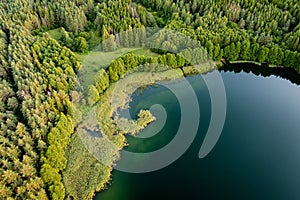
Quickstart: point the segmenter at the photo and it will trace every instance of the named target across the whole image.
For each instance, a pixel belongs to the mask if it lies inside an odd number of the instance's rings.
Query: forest
[[[167,0],[76,0],[72,1],[62,0],[18,0],[12,1],[0,0],[0,156],[0,199],[52,199],[56,200],[71,199],[92,199],[95,192],[105,189],[111,180],[111,172],[118,155],[108,159],[111,164],[107,166],[100,163],[83,147],[78,131],[78,118],[74,119],[74,112],[78,117],[85,112],[74,106],[74,102],[89,107],[100,104],[101,113],[107,113],[106,117],[98,116],[100,124],[106,125],[107,137],[113,141],[121,148],[126,145],[126,131],[117,130],[110,114],[111,110],[106,105],[110,86],[140,65],[151,64],[161,64],[177,70],[185,76],[194,73],[190,66],[194,63],[203,63],[208,56],[217,64],[223,59],[229,61],[253,61],[272,67],[300,72],[300,2],[296,0]],[[122,48],[133,49],[141,46],[148,47],[142,41],[149,37],[146,32],[147,26],[177,31],[198,42],[203,48],[190,48],[180,52],[176,44],[181,43],[173,39],[174,43],[166,42],[166,35],[162,34],[154,40],[162,49],[149,48],[151,56],[130,52],[115,59],[110,64],[100,61],[101,70],[94,72],[95,76],[91,84],[86,85],[86,99],[80,99],[80,94],[74,90],[78,85],[77,76],[83,64],[83,59],[102,42],[100,51],[112,55],[109,53]],[[148,111],[141,111],[136,122],[143,128],[154,119]],[[191,58],[196,52],[201,57]],[[185,57],[191,57],[189,62]]]

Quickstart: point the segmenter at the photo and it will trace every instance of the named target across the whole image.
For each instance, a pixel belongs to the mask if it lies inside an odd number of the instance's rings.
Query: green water
[[[203,199],[232,199],[236,200],[245,199],[300,200],[300,86],[270,74],[263,74],[268,77],[238,71],[238,73],[226,71],[221,72],[226,90],[227,98],[227,116],[222,134],[217,144],[207,157],[203,159],[198,159],[198,153],[208,127],[211,114],[210,108],[211,104],[209,93],[204,81],[200,75],[187,78],[197,95],[201,116],[198,133],[190,148],[177,160],[169,166],[157,171],[139,174],[121,172],[114,169],[111,184],[108,189],[97,194],[94,200],[113,200],[184,199],[194,200]],[[160,104],[165,108],[167,115],[165,126],[159,133],[148,139],[128,137],[129,145],[126,150],[134,152],[148,152],[161,148],[170,142],[175,135],[180,123],[180,108],[175,95],[165,87],[160,86],[146,88],[141,94],[135,93],[130,111],[133,116],[142,108],[149,108],[155,104]],[[147,131],[156,130],[160,123],[155,121]],[[171,83],[180,87],[180,82]]]

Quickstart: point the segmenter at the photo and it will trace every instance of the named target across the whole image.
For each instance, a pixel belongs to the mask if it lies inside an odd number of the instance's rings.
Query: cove
[[[300,89],[298,76],[288,70],[284,73],[278,72],[274,69],[258,68],[250,65],[236,66],[228,66],[220,70],[226,90],[227,98],[227,116],[222,134],[217,144],[207,157],[203,159],[198,159],[198,153],[208,127],[211,114],[211,102],[207,88],[201,75],[187,77],[197,96],[201,114],[197,136],[188,150],[176,161],[167,167],[154,172],[140,174],[126,173],[114,170],[112,174],[112,181],[107,190],[102,191],[95,196],[94,200],[129,200],[152,199],[258,199],[283,199],[296,200],[300,199],[300,100]],[[134,117],[140,109],[149,109],[152,105],[160,104],[165,108],[167,115],[166,123],[159,133],[149,138],[142,138],[128,137],[129,146],[125,149],[134,152],[148,152],[161,148],[170,142],[175,135],[180,123],[180,108],[174,94],[166,88],[158,85],[148,87],[141,91],[137,91],[133,96],[133,100],[130,105],[130,112]],[[143,131],[154,131],[161,125],[155,121],[151,126]],[[171,82],[180,88],[180,81]]]

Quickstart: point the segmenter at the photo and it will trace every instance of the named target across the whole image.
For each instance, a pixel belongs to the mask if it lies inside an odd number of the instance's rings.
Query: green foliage
[[[77,51],[83,53],[87,52],[88,50],[88,45],[86,39],[83,37],[80,36],[76,38],[75,42]]]
[[[195,1],[153,0],[96,1],[90,0],[84,1],[80,0],[70,1],[63,0],[51,1],[16,0],[0,2],[0,142],[0,170],[0,199],[63,199],[72,196],[76,199],[92,199],[93,191],[102,189],[109,179],[112,168],[97,163],[79,144],[77,137],[70,139],[75,125],[70,115],[75,110],[71,106],[71,92],[76,83],[75,76],[81,65],[73,51],[85,54],[103,40],[103,50],[109,52],[121,47],[134,47],[148,45],[142,42],[147,36],[145,26],[168,28],[178,31],[199,42],[206,50],[189,46],[191,40],[184,40],[172,34],[161,34],[154,43],[161,48],[160,55],[152,53],[156,57],[147,57],[130,53],[118,58],[121,53],[100,54],[109,57],[102,60],[91,60],[95,65],[108,68],[99,72],[94,80],[87,83],[88,103],[92,105],[103,100],[110,84],[117,81],[141,65],[148,63],[158,63],[154,65],[143,65],[150,70],[164,70],[163,65],[183,71],[185,75],[192,74],[195,69],[189,65],[206,63],[209,55],[214,61],[219,61],[224,56],[231,61],[236,60],[245,60],[262,62],[266,61],[271,64],[294,68],[300,73],[300,11],[299,1],[293,0],[280,1],[276,0],[269,1],[239,0],[225,2],[221,0],[212,1],[200,0]],[[107,125],[104,129],[112,141],[120,147],[124,145],[124,136],[114,135],[116,128],[111,118],[101,118]],[[140,113],[139,124],[144,127],[150,120],[150,114],[146,112]],[[111,111],[105,107],[101,110],[107,114]],[[93,66],[87,76],[95,72]],[[107,62],[112,58],[117,58],[111,63]],[[98,55],[100,52],[92,52],[91,55]],[[60,175],[64,173],[64,181]],[[84,188],[81,183],[87,183]]]
[[[93,105],[100,100],[100,98],[99,93],[97,89],[94,85],[90,85],[88,89],[88,103],[91,107]]]
[[[59,182],[54,182],[54,184],[49,187],[49,190],[51,194],[52,199],[55,200],[64,200],[65,196],[65,189],[63,183]]]
[[[95,6],[95,13],[96,17],[94,23],[96,28],[103,33],[102,28],[105,26],[109,34],[115,33],[119,33],[125,30],[129,30],[131,28],[135,28],[142,27],[142,25],[138,16],[137,9],[138,7],[137,7],[131,3],[131,0],[125,0],[121,1],[112,1],[109,3],[104,2],[100,3]]]
[[[265,47],[260,47],[260,50],[259,48],[257,55],[258,53],[257,58],[257,60],[262,63],[262,62],[266,61],[269,51],[269,49]]]
[[[283,62],[284,55],[282,51],[279,47],[274,47],[270,49],[269,54],[269,61],[274,64],[278,65],[282,65],[282,60]]]
[[[224,56],[231,60],[238,60],[236,59],[259,61],[264,57],[262,53],[259,59],[258,54],[266,51],[259,47],[265,47],[271,50],[266,59],[272,64],[281,65],[282,60],[285,56],[285,48],[294,51],[299,49],[299,35],[300,31],[299,21],[295,20],[298,16],[296,11],[300,6],[291,0],[284,5],[296,5],[294,6],[278,7],[278,1],[273,1],[269,4],[259,1],[247,1],[237,0],[239,1],[225,3],[222,1],[207,2],[203,0],[197,1],[191,1],[184,4],[178,1],[165,2],[163,5],[171,5],[173,2],[173,6],[165,7],[155,7],[162,4],[159,0],[147,1],[141,0],[139,1],[143,5],[152,9],[157,10],[163,16],[170,19],[168,27],[175,30],[179,30],[186,34],[198,39],[207,50],[210,56],[215,60],[219,60],[222,56],[217,56],[218,52],[224,51]],[[273,53],[278,54],[277,59],[273,58],[267,58]],[[165,16],[167,9],[170,13],[179,12],[171,16]],[[220,51],[212,47],[220,44]],[[271,48],[276,48],[276,46],[280,48],[274,52]],[[215,49],[216,53],[213,52]]]
[[[103,93],[109,86],[109,77],[107,73],[104,69],[101,69],[99,73],[97,74],[95,78],[96,88],[99,94],[103,94]]]
[[[105,52],[114,51],[116,48],[115,38],[114,35],[108,35],[107,38],[104,39],[103,37],[102,48],[102,50]]]
[[[56,182],[60,182],[61,180],[61,176],[58,172],[60,171],[56,168],[51,166],[52,165],[47,164],[43,164],[41,168],[41,171],[40,171],[42,179],[47,183],[50,185],[54,184]]]
[[[241,45],[241,50],[240,57],[241,59],[246,61],[251,60],[251,53],[250,49],[251,45],[249,40],[244,40]]]
[[[64,169],[66,165],[66,159],[64,155],[64,150],[61,146],[51,145],[49,146],[48,147],[45,156],[47,157],[47,161],[51,166],[60,170]]]
[[[146,127],[146,125],[147,125],[153,121],[155,120],[155,118],[151,113],[149,110],[140,110],[138,114],[138,117],[137,124],[142,127]]]
[[[182,67],[189,64],[186,60],[194,60],[194,63],[197,64],[203,63],[205,58],[207,59],[207,55],[203,51],[202,49],[190,49],[182,52],[182,56],[178,54],[177,55],[168,53],[164,55],[162,55],[155,57],[151,57],[137,56],[131,53],[125,55],[116,59],[108,66],[107,71],[109,75],[109,81],[108,81],[104,72],[101,72],[104,74],[105,78],[102,80],[96,77],[96,88],[98,84],[103,85],[101,82],[103,81],[105,83],[105,90],[109,84],[106,83],[110,82],[112,83],[117,81],[125,75],[125,74],[133,72],[135,68],[139,66],[139,64],[152,63],[156,63],[165,66],[169,68],[175,68]],[[195,55],[199,55],[192,58],[191,54]],[[98,93],[105,91],[100,89]]]
[[[61,181],[61,176],[59,172],[65,169],[67,162],[65,155],[65,150],[69,144],[71,135],[74,130],[74,122],[72,118],[61,113],[60,118],[56,126],[57,127],[52,128],[48,136],[48,147],[46,151],[45,156],[42,160],[43,166],[42,164],[41,172],[42,178],[47,185],[49,186],[48,190],[49,190],[52,197],[58,199],[64,199],[64,187]]]
[[[103,188],[109,182],[112,168],[108,166],[102,164],[95,158],[91,155],[82,143],[80,137],[76,134],[72,135],[72,139],[67,151],[66,156],[68,161],[66,170],[63,171],[63,182],[66,187],[66,197],[71,196],[75,199],[91,199],[93,195],[94,191],[98,191]]]

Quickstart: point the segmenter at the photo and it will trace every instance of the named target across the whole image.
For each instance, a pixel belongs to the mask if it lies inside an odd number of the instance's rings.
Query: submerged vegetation
[[[0,199],[81,199],[92,199],[95,191],[103,190],[109,182],[114,163],[118,158],[119,150],[126,145],[126,134],[136,134],[155,119],[149,111],[141,110],[135,120],[127,120],[114,115],[119,108],[127,108],[130,96],[136,87],[151,84],[157,81],[170,80],[197,73],[204,73],[215,68],[222,58],[231,61],[254,61],[267,66],[282,66],[274,71],[287,78],[299,81],[293,70],[300,72],[300,5],[298,0],[272,0],[268,1],[260,0],[216,0],[212,1],[200,0],[185,1],[181,0],[86,0],[65,1],[17,0],[15,1],[0,1],[0,145]],[[92,149],[86,149],[81,137],[88,132],[94,135],[90,137],[103,147],[101,157],[103,164],[92,155]],[[120,85],[123,92],[116,102],[111,105],[111,99]],[[165,28],[157,34],[149,34],[146,27]],[[178,31],[190,39],[183,39],[177,34],[169,34],[165,29]],[[114,144],[115,149],[110,149],[109,140]],[[92,113],[92,120],[83,120]],[[103,134],[99,136],[98,123]],[[197,41],[197,45],[193,45],[190,41]],[[265,68],[268,75],[271,68]],[[91,113],[86,109],[94,108]],[[85,121],[90,121],[90,124],[81,123]],[[232,70],[228,66],[223,70]],[[80,82],[82,89],[77,89]],[[150,75],[155,72],[155,77]]]

